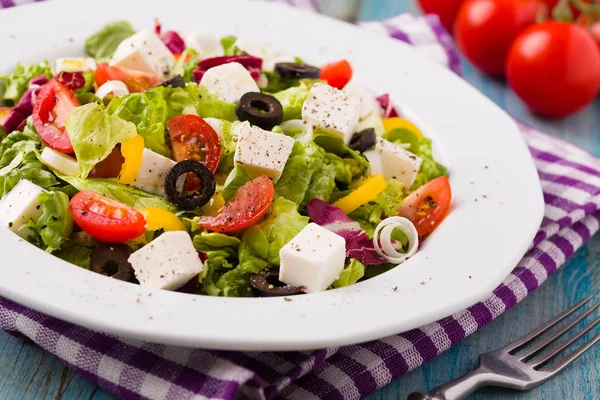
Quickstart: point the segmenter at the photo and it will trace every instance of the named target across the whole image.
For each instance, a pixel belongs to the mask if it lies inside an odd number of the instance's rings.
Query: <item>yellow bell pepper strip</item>
[[[141,165],[144,147],[144,140],[142,136],[138,135],[121,144],[121,152],[125,160],[118,178],[118,182],[120,183],[129,185],[133,183],[137,175]]]
[[[174,214],[166,210],[158,208],[142,208],[137,210],[146,218],[146,230],[155,231],[162,229],[166,232],[173,231],[185,231],[185,227],[181,220]]]
[[[224,199],[221,193],[217,192],[213,197],[201,210],[203,215],[212,216],[216,216],[219,212],[221,208],[225,203]]]
[[[385,129],[386,133],[390,133],[392,130],[402,128],[407,129],[411,131],[416,134],[420,138],[424,137],[419,128],[411,122],[405,119],[397,117],[382,119],[383,125]]]
[[[348,195],[336,201],[332,205],[341,209],[347,214],[348,214],[355,210],[362,205],[365,204],[371,200],[386,189],[388,185],[382,175],[377,174],[370,177],[358,188]]]

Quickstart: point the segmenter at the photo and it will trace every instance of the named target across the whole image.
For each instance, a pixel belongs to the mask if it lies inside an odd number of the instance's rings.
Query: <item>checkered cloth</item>
[[[546,204],[545,217],[531,248],[507,279],[485,299],[463,311],[419,329],[363,344],[305,352],[258,353],[213,351],[181,348],[119,338],[55,319],[0,297],[0,327],[11,334],[30,339],[91,381],[122,398],[131,399],[232,399],[236,398],[337,399],[357,399],[378,389],[431,359],[483,326],[520,301],[538,287],[599,229],[600,215],[600,160],[580,149],[559,139],[552,138],[521,124],[521,130],[533,156],[540,176]],[[405,15],[388,21],[365,23],[365,27],[410,43],[437,61],[460,73],[460,60],[450,37],[441,27],[436,17],[417,18]],[[307,0],[286,0],[297,5],[314,8],[314,2]],[[4,6],[26,1],[0,0]]]

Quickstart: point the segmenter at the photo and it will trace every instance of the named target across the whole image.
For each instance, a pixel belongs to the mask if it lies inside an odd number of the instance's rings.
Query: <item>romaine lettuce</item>
[[[285,166],[281,176],[275,185],[275,193],[276,197],[283,197],[293,202],[299,206],[302,204],[310,185],[312,177],[322,166],[324,158],[324,151],[313,143],[310,143],[305,146],[298,142],[295,142],[292,152]]]
[[[39,195],[39,201],[42,212],[42,214],[37,221],[30,220],[24,227],[29,229],[35,237],[34,242],[41,248],[49,252],[60,249],[68,241],[73,229],[73,220],[69,206],[69,197],[64,193],[57,190],[52,192],[46,192]]]
[[[303,209],[309,201],[316,198],[328,202],[330,201],[330,197],[335,187],[336,168],[333,164],[329,164],[318,169],[313,175],[301,205]]]
[[[126,21],[116,21],[107,24],[97,32],[85,41],[85,51],[89,56],[99,60],[106,60],[111,58],[119,45],[123,40],[133,35],[135,32],[130,23]]]
[[[105,159],[113,150],[117,144],[127,141],[137,135],[135,125],[122,119],[117,116],[109,114],[103,104],[91,103],[74,109],[66,121],[65,126],[78,161],[79,169],[79,177],[85,178],[97,163]]]

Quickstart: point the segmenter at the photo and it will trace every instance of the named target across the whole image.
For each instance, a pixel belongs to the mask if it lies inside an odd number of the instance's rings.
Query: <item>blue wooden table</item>
[[[432,388],[464,373],[475,366],[478,354],[500,347],[524,334],[600,287],[600,234],[596,236],[539,289],[529,296],[520,304],[505,313],[486,327],[467,338],[447,352],[370,396],[370,400],[403,399],[412,391]],[[0,332],[0,399],[113,399],[113,396],[71,371],[52,356],[35,346]],[[466,79],[511,114],[552,135],[562,137],[600,156],[600,101],[570,118],[559,121],[544,121],[530,114],[503,83],[490,80],[466,65]],[[495,389],[480,391],[473,399],[600,399],[600,345],[593,350],[571,368],[539,389],[526,393]],[[406,11],[417,12],[412,0],[365,0],[361,13],[361,19],[383,19]]]

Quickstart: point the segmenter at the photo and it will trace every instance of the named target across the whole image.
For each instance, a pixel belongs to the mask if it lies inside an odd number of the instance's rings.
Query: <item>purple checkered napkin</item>
[[[529,251],[506,280],[484,300],[459,313],[413,331],[362,344],[307,352],[258,353],[213,351],[182,348],[119,338],[58,320],[0,297],[0,328],[12,334],[30,339],[96,384],[125,399],[232,399],[240,397],[306,399],[357,399],[374,391],[436,356],[486,324],[517,303],[538,287],[600,228],[600,160],[580,149],[559,139],[549,137],[520,123],[521,130],[533,156],[541,179],[546,205],[543,223]],[[445,33],[435,17],[416,18],[404,15],[387,21],[364,24],[367,29],[376,30],[412,44],[430,57],[460,73],[460,62],[450,36]],[[287,2],[313,7],[310,0],[287,0]],[[1,6],[11,5],[18,0],[0,0]]]

